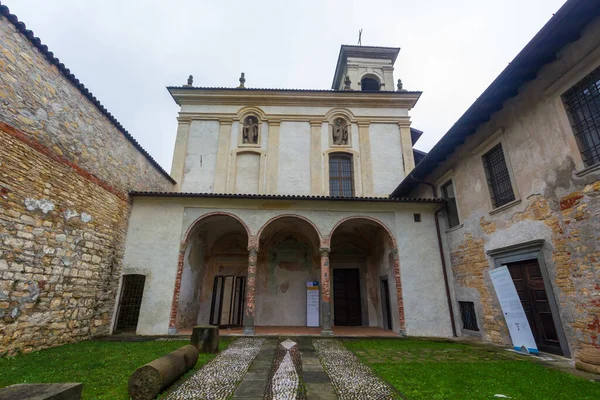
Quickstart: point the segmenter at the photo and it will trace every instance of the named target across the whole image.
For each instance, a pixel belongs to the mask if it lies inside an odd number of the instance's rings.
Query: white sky
[[[165,169],[169,172],[176,132],[178,108],[164,87],[185,84],[188,75],[193,73],[195,86],[237,86],[240,71],[246,72],[246,87],[330,89],[340,44],[356,44],[359,29],[363,29],[363,45],[402,47],[395,66],[395,79],[401,78],[405,89],[425,92],[411,113],[413,127],[425,131],[415,148],[428,151],[559,8],[566,0],[357,0],[333,1],[305,0],[238,1],[162,0],[2,0],[83,83]]]

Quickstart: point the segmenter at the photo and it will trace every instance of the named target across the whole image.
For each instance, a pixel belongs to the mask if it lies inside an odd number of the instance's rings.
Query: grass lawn
[[[343,343],[383,378],[393,385],[408,399],[461,399],[495,399],[494,394],[501,394],[511,398],[532,400],[539,399],[567,399],[571,400],[600,399],[600,383],[588,381],[532,362],[526,357],[500,349],[447,342],[406,339],[354,340],[349,339]]]
[[[127,385],[130,375],[139,367],[188,343],[183,340],[169,341],[121,342],[87,341],[65,345],[28,354],[20,355],[13,358],[0,358],[0,387],[21,383],[83,382],[83,399],[129,399]],[[205,363],[212,359],[214,355],[201,354],[194,370],[201,368]],[[227,338],[221,338],[220,347],[222,351],[232,340]]]

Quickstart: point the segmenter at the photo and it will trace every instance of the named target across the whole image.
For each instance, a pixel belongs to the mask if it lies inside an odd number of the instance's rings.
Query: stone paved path
[[[401,398],[391,385],[376,376],[370,368],[362,363],[353,353],[345,348],[339,340],[335,339],[313,339],[312,341],[321,362],[329,376],[340,400],[359,400],[366,399],[389,400]]]
[[[388,400],[399,398],[398,393],[388,384],[379,378],[337,339],[311,339],[307,337],[283,337],[281,338],[240,338],[231,343],[229,347],[177,388],[165,396],[166,400],[193,399],[220,400],[232,399],[237,400],[342,400],[367,399]]]
[[[257,356],[263,347],[265,339],[259,338],[240,338],[231,343],[226,350],[222,352],[214,359],[208,363],[178,387],[165,396],[166,400],[194,399],[201,400],[215,400],[228,399],[231,395],[240,381],[245,375],[250,365]]]

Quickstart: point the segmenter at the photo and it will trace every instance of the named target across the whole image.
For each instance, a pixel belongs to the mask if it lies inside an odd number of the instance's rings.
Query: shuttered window
[[[450,180],[442,186],[442,194],[445,200],[447,201],[446,208],[448,228],[452,228],[460,224],[458,213],[456,198],[453,185],[453,181]]]
[[[353,163],[352,155],[347,153],[331,153],[329,157],[329,180],[330,196],[347,197],[354,197]]]

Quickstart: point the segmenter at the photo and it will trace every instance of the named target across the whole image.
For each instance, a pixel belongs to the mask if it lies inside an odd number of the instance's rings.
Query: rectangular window
[[[463,325],[463,329],[473,331],[479,331],[474,306],[474,302],[465,302],[459,301],[461,316]]]
[[[496,208],[515,200],[515,197],[508,169],[504,155],[501,143],[499,143],[486,153],[482,157],[493,206],[495,208]]]
[[[329,176],[330,196],[345,197],[354,197],[353,165],[352,155],[347,153],[331,153],[329,157]]]
[[[453,181],[450,180],[442,186],[442,194],[443,198],[447,201],[446,210],[448,226],[450,228],[457,226],[460,223],[458,214],[456,198],[453,185]]]
[[[585,165],[589,166],[600,163],[600,66],[567,91],[562,97],[565,107]]]

